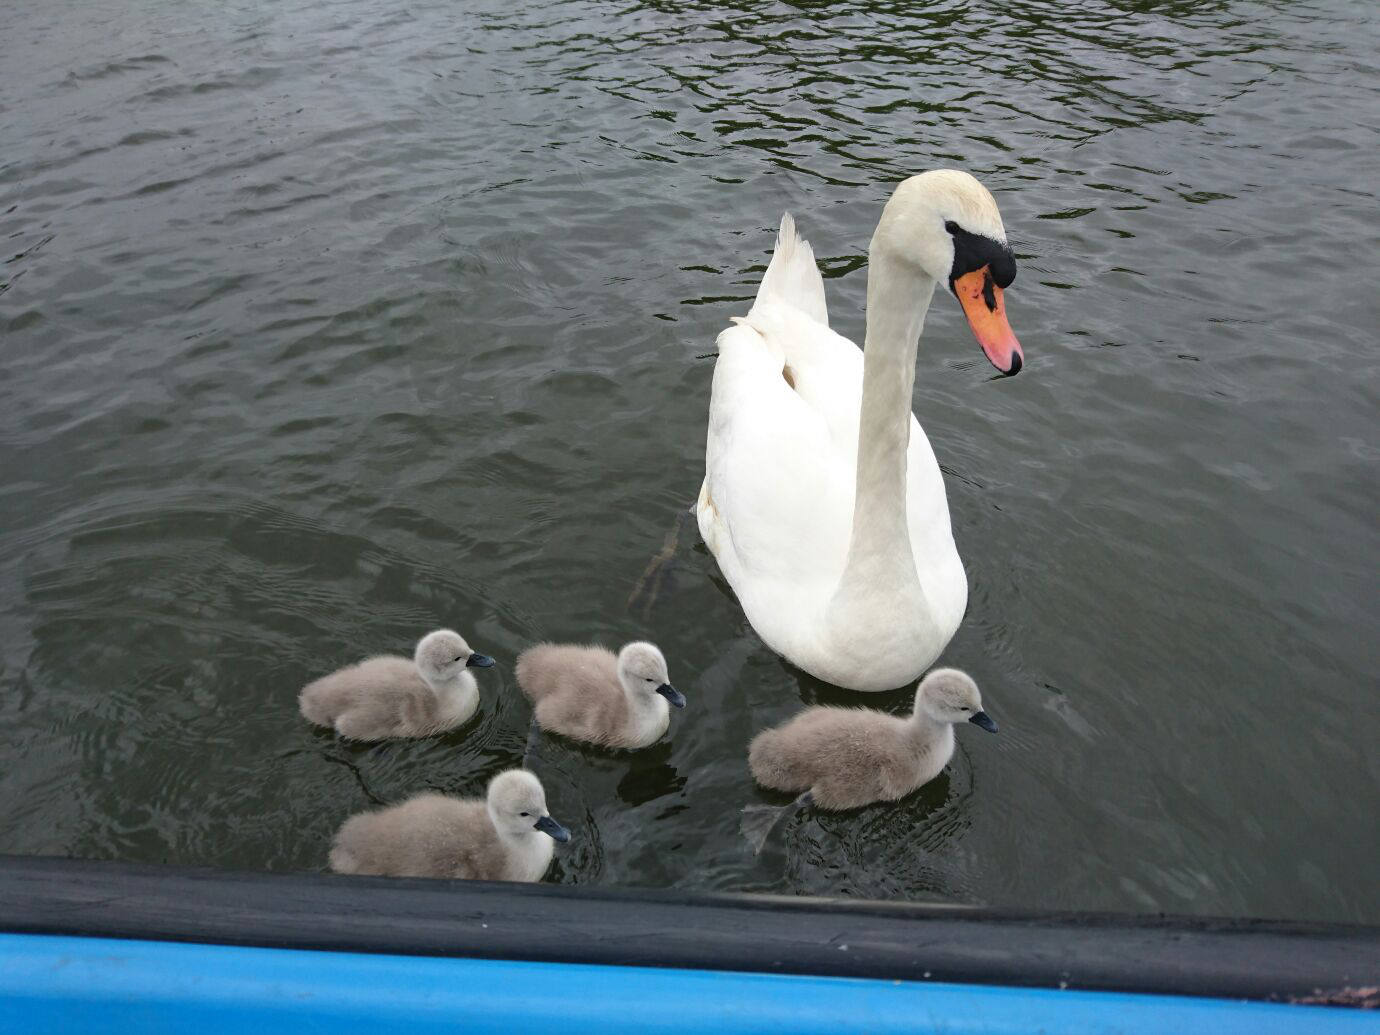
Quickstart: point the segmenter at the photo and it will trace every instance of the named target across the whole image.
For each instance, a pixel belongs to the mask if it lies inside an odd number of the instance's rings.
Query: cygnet
[[[918,686],[912,716],[900,719],[875,710],[819,706],[808,708],[785,723],[757,735],[749,747],[749,764],[756,782],[774,790],[807,792],[806,802],[825,810],[845,810],[904,797],[939,775],[954,753],[954,724],[969,722],[995,734],[998,725],[983,711],[978,687],[968,675],[956,669],[936,669],[927,674]]]
[[[412,877],[449,878],[533,882],[542,879],[552,859],[555,841],[568,842],[570,833],[549,815],[542,785],[535,775],[520,768],[499,773],[489,784],[486,799],[463,799],[435,793],[420,794],[392,807],[351,816],[337,832],[328,860],[336,873]]]
[[[649,642],[630,642],[616,656],[604,647],[542,644],[524,651],[517,660],[515,674],[520,688],[534,706],[535,720],[541,728],[580,741],[613,748],[636,749],[650,745],[665,733],[669,724],[669,705],[683,709],[686,698],[670,684],[666,661],[661,651]]]
[[[316,680],[303,689],[298,699],[302,715],[314,724],[333,727],[342,737],[364,741],[429,736],[456,728],[469,720],[476,712],[479,700],[477,683],[469,668],[491,668],[494,659],[473,651],[460,634],[444,628],[427,634],[418,644],[412,661],[400,656],[375,656]]]

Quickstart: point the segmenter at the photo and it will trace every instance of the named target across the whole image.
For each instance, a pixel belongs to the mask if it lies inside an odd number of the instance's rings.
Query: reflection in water
[[[618,782],[616,793],[623,802],[633,806],[642,805],[659,798],[676,794],[684,788],[686,781],[668,761],[671,756],[671,746],[668,740],[632,754],[627,774]]]
[[[1044,0],[1015,7],[879,2],[780,5],[547,0],[539,5],[340,2],[289,7],[237,0],[205,10],[132,0],[114,23],[93,5],[0,6],[7,111],[0,142],[0,838],[7,850],[280,869],[321,869],[330,835],[349,813],[429,788],[469,796],[523,757],[530,715],[510,676],[517,651],[538,640],[659,641],[691,699],[661,746],[623,757],[540,739],[531,760],[574,839],[557,852],[556,880],[989,903],[1380,920],[1374,837],[1355,818],[1377,810],[1375,632],[1380,613],[1366,561],[1377,549],[1371,344],[1380,301],[1355,285],[1374,259],[1375,147],[1374,5]],[[641,604],[627,598],[699,487],[714,338],[755,292],[782,210],[791,209],[822,260],[835,327],[860,340],[868,238],[895,180],[941,163],[971,168],[997,193],[1021,266],[1006,303],[1032,364],[1016,381],[991,381],[951,299],[935,300],[920,360],[915,405],[941,462],[970,589],[968,616],[943,661],[972,671],[1003,730],[997,738],[963,738],[945,777],[904,801],[848,814],[796,816],[754,857],[737,830],[741,807],[763,800],[744,763],[751,735],[814,702],[909,709],[909,691],[860,701],[791,670],[757,642],[690,527]],[[357,747],[315,734],[295,714],[296,691],[311,676],[377,651],[407,652],[423,630],[463,627],[495,657],[472,725],[428,742]]]

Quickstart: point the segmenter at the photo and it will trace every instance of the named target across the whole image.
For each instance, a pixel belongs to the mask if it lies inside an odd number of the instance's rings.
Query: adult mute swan
[[[823,283],[810,246],[797,235],[791,215],[784,215],[775,250],[750,313],[719,335],[709,415],[705,477],[695,509],[701,534],[739,599],[750,622],[769,647],[816,678],[859,691],[884,691],[913,682],[931,665],[954,633],[965,610],[968,583],[953,541],[943,480],[931,448],[911,409],[918,339],[936,284],[944,283],[956,295],[980,345],[997,370],[1013,375],[1022,368],[1022,352],[1005,316],[1002,291],[1015,277],[1015,265],[996,204],[987,190],[965,171],[935,170],[904,180],[887,203],[869,248],[865,351],[829,329]]]

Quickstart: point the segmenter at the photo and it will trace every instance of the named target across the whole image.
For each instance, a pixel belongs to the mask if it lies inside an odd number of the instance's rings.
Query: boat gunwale
[[[659,967],[1361,1005],[1368,990],[1380,985],[1380,928],[1360,925],[1190,916],[1018,911],[971,906],[544,884],[519,884],[261,872],[0,854],[0,931],[354,952]]]

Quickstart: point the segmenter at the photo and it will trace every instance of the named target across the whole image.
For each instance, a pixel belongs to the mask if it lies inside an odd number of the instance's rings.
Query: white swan
[[[709,415],[705,479],[695,508],[699,529],[757,632],[772,649],[816,677],[853,690],[882,691],[914,682],[938,656],[963,618],[967,580],[953,541],[943,480],[929,443],[911,411],[918,337],[936,284],[953,289],[988,359],[1005,374],[1020,371],[1023,355],[1006,319],[1001,293],[1016,273],[997,206],[986,189],[967,172],[936,170],[905,180],[888,201],[870,246],[865,353],[828,327],[823,283],[809,245],[797,236],[789,213],[784,216],[774,253],[750,313],[720,334]]]

